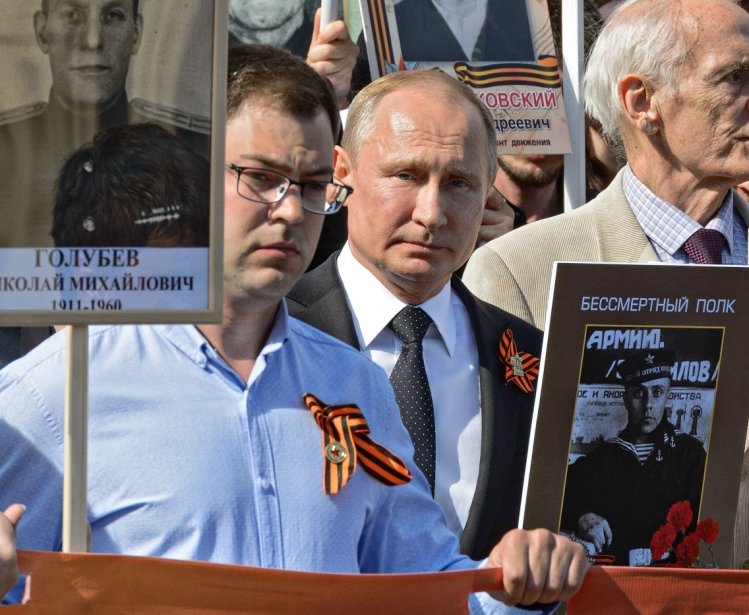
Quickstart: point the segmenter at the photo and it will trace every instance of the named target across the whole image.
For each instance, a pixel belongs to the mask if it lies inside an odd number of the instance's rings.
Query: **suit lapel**
[[[516,391],[504,385],[498,351],[499,339],[510,321],[502,313],[488,312],[466,288],[458,278],[453,277],[452,286],[467,309],[474,333],[478,351],[482,437],[477,485],[461,540],[461,550],[470,556],[481,557],[493,544],[485,544],[492,528],[503,522],[509,524],[508,528],[516,526],[517,518],[509,521],[497,519],[503,512],[514,507],[508,505],[509,495],[505,489],[497,489],[498,485],[506,483],[515,455],[519,408]]]
[[[658,262],[659,259],[637,220],[624,194],[622,182],[623,169],[617,176],[606,190],[599,196],[604,197],[596,205],[595,225],[597,238],[599,243],[599,254],[601,262]]]

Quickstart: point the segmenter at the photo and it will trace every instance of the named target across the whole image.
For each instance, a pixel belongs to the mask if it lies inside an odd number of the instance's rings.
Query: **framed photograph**
[[[262,43],[284,48],[301,57],[306,58],[313,32],[314,18],[316,11],[326,4],[320,0],[285,0],[281,2],[258,2],[254,0],[229,0],[229,46],[257,43]],[[331,18],[342,18],[345,22],[352,40],[356,41],[361,31],[361,21],[358,0],[332,0],[330,7]],[[322,15],[326,15],[324,6]]]
[[[3,324],[191,322],[220,321],[221,257],[226,64],[227,0],[186,3],[179,0],[59,0],[23,2],[0,0],[0,77],[6,85],[0,92],[0,257],[0,320]]]
[[[720,567],[729,567],[747,426],[749,383],[743,368],[743,333],[749,325],[749,301],[743,280],[749,281],[749,268],[733,266],[695,266],[650,264],[555,263],[534,419],[534,425],[520,521],[522,527],[544,527],[583,539],[590,551],[613,557],[614,565],[655,565],[669,553],[653,557],[651,542],[674,504],[689,505],[692,530],[698,521],[710,517],[721,527],[712,549]]]
[[[313,34],[314,14],[321,4],[321,0],[285,0],[281,2],[258,2],[254,0],[229,0],[229,18],[228,25],[230,46],[260,43],[285,48],[300,57],[306,57]]]
[[[360,0],[362,23],[372,79],[395,71],[439,69],[469,85],[490,110],[494,119],[498,154],[550,154],[571,152],[562,96],[560,68],[554,45],[546,1],[532,0],[487,0],[485,12],[472,9],[466,12],[460,2],[433,2],[429,0]]]

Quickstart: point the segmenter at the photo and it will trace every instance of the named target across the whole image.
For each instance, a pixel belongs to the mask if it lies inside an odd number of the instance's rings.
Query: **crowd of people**
[[[700,503],[694,485],[706,458],[699,442],[675,431],[663,409],[671,383],[671,354],[634,354],[620,366],[627,426],[613,442],[570,467],[573,496],[560,532],[517,529],[532,424],[534,361],[540,356],[552,261],[706,263],[702,236],[719,245],[710,262],[747,265],[748,206],[733,188],[749,180],[749,15],[731,0],[624,0],[592,36],[584,81],[590,129],[627,157],[597,179],[595,199],[571,212],[528,209],[523,228],[514,228],[520,203],[513,203],[510,224],[498,220],[497,193],[507,204],[516,166],[549,167],[541,181],[525,186],[524,195],[555,195],[562,156],[539,160],[497,156],[492,116],[470,89],[440,71],[397,72],[375,80],[353,98],[343,131],[340,118],[359,51],[340,20],[325,27],[291,2],[285,40],[301,30],[312,39],[305,58],[265,44],[245,45],[251,15],[261,27],[268,19],[233,0],[227,83],[223,241],[223,319],[220,324],[91,326],[90,330],[89,461],[88,519],[92,550],[300,570],[339,572],[413,572],[502,566],[502,588],[469,598],[473,613],[513,612],[514,604],[543,611],[579,590],[593,554],[612,552],[625,565],[648,533],[630,531],[619,500],[597,489],[604,464],[626,470],[609,489],[621,493],[645,481],[658,498],[658,516],[674,497]],[[131,224],[133,245],[206,245],[206,163],[167,126],[128,123],[106,129],[73,148],[57,182],[54,240],[60,245],[107,245],[114,226]],[[25,583],[17,580],[15,548],[60,550],[66,338],[58,332],[0,371],[0,557],[0,589],[11,603],[23,601]],[[101,0],[43,0],[38,32],[74,3],[83,20],[103,16]],[[344,243],[311,270],[323,224],[346,210]],[[115,18],[134,54],[143,29],[136,0],[118,0]],[[146,160],[120,182],[93,183],[92,168],[118,177],[126,172],[116,153],[133,148]],[[738,511],[733,565],[746,559],[747,511]],[[682,475],[683,491],[659,489],[663,467],[653,465],[656,456],[666,457],[669,475]],[[195,169],[182,184],[173,163]],[[155,146],[176,152],[168,162]],[[127,209],[133,198],[147,208]]]

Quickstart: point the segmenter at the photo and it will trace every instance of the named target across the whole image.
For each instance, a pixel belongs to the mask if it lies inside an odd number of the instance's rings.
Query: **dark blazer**
[[[471,57],[467,57],[448,25],[433,3],[428,0],[404,0],[394,6],[403,58],[408,61],[440,62],[471,61],[536,62],[526,6],[524,0],[488,0],[487,15]]]
[[[482,439],[477,487],[461,540],[461,551],[474,559],[485,558],[506,531],[517,527],[534,399],[534,395],[524,393],[515,385],[506,383],[498,352],[499,340],[506,329],[511,328],[519,350],[540,356],[542,335],[539,330],[523,321],[474,297],[454,275],[451,284],[466,307],[475,333],[480,365],[480,390],[482,425]],[[290,314],[357,348],[358,342],[353,321],[335,262],[339,253],[335,253],[319,267],[305,274],[287,296]]]

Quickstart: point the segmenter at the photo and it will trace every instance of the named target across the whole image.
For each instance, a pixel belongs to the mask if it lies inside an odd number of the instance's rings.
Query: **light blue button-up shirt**
[[[372,437],[412,465],[412,448],[384,372],[355,350],[288,316],[283,305],[247,384],[241,380],[193,326],[91,326],[89,340],[90,361],[88,518],[93,532],[93,551],[155,556],[301,570],[337,572],[406,572],[472,568],[478,564],[459,554],[457,543],[419,472],[409,484],[390,488],[376,481],[360,467],[338,495],[323,493],[322,433],[301,399],[309,391],[328,404],[357,403],[367,417]],[[61,507],[63,452],[64,335],[58,334],[0,372],[0,508],[17,501],[28,505],[18,532],[19,549],[59,550],[61,543]],[[496,602],[490,609],[505,610]]]

